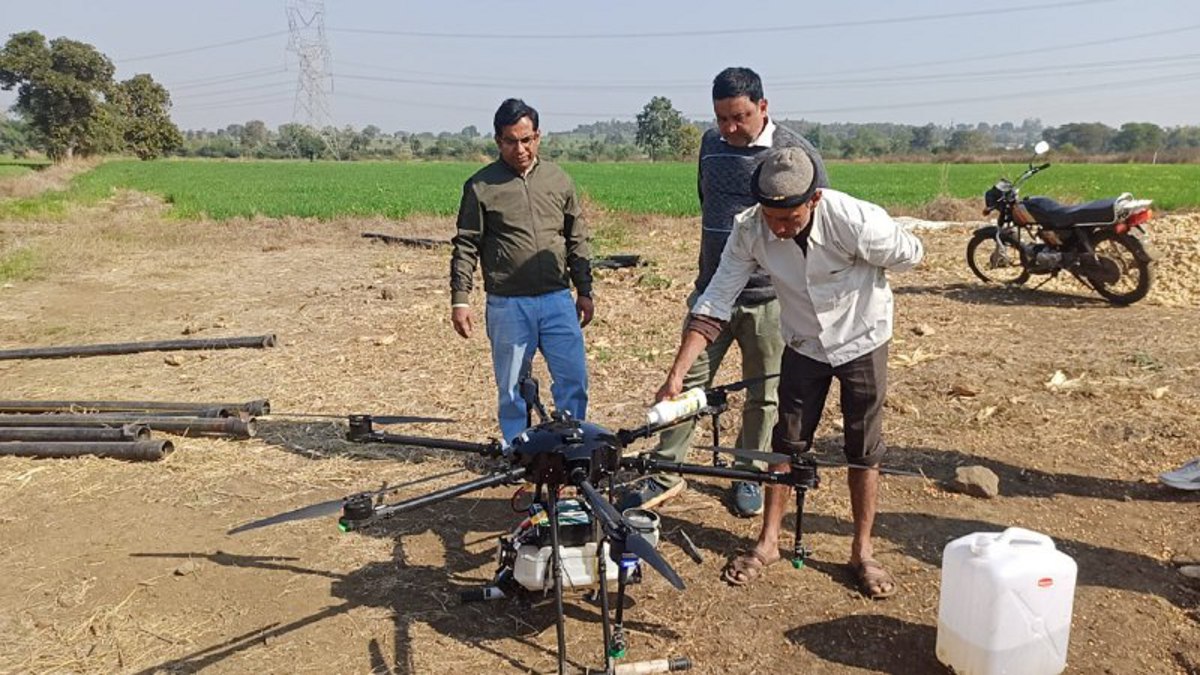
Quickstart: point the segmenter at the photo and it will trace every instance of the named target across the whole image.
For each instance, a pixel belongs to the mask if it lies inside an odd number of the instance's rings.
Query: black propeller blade
[[[337,499],[311,505],[238,526],[226,532],[230,535],[274,525],[281,523],[324,517],[341,513],[343,506],[351,497]],[[376,499],[399,491],[405,488],[463,473],[466,469],[460,469],[417,479],[406,483],[372,492],[360,493]]]
[[[587,480],[581,480],[578,485],[594,512],[605,534],[609,539],[614,558],[620,559],[620,554],[627,551],[637,556],[662,575],[678,590],[685,590],[685,585],[682,579],[670,565],[649,542],[627,524],[613,505],[608,502]]]
[[[705,450],[713,451],[753,461],[762,461],[768,464],[791,463],[793,458],[789,455],[781,453],[756,451],[717,446],[706,446]],[[923,473],[877,466],[864,466],[843,462],[826,460],[811,456],[803,459],[819,466],[837,468],[846,468],[877,471],[884,474],[926,478]]]

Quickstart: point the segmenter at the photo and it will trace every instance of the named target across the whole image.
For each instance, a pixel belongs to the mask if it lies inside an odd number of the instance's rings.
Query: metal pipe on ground
[[[64,458],[90,455],[134,461],[157,461],[174,451],[174,445],[168,440],[150,440],[130,442],[0,442],[0,455],[46,458]]]
[[[128,424],[119,428],[71,427],[0,427],[0,442],[16,441],[33,442],[128,442],[150,440],[151,429],[144,425]]]
[[[259,336],[224,338],[187,339],[155,341],[50,347],[4,350],[0,350],[0,360],[23,359],[43,359],[126,354],[153,351],[207,350],[244,348],[264,348],[276,346],[276,337],[272,334]]]
[[[239,438],[253,437],[256,433],[256,425],[253,419],[243,420],[239,418],[210,418],[142,415],[118,415],[114,413],[101,415],[71,414],[21,415],[0,415],[0,427],[117,427],[127,424],[141,424],[155,431],[161,431],[190,436],[221,435]]]
[[[241,412],[256,416],[270,414],[270,403],[265,398],[241,403],[228,403],[137,401],[69,400],[10,400],[0,401],[0,413],[95,412],[138,412],[169,413],[190,413],[194,416],[203,417],[235,417]]]

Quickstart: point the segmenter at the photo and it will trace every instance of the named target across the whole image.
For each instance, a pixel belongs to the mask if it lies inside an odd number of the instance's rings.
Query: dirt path
[[[877,549],[901,585],[897,597],[873,604],[854,591],[845,564],[850,536],[850,511],[842,470],[827,470],[805,518],[815,556],[803,572],[775,566],[750,588],[731,589],[717,580],[726,555],[750,542],[757,525],[726,513],[722,483],[700,481],[664,509],[665,555],[690,586],[682,596],[653,574],[632,592],[630,659],[690,655],[700,672],[941,673],[934,655],[941,549],[956,536],[1018,525],[1047,533],[1079,563],[1069,673],[1195,673],[1200,667],[1200,587],[1177,573],[1177,565],[1200,561],[1200,500],[1157,484],[1156,475],[1200,454],[1200,325],[1195,216],[1159,220],[1162,290],[1134,308],[1112,308],[1078,287],[1009,292],[973,282],[961,259],[963,231],[924,232],[929,261],[918,271],[893,277],[898,313],[886,431],[894,467],[924,471],[931,479],[887,478],[882,487]],[[456,594],[492,573],[495,535],[513,526],[509,490],[493,489],[353,535],[339,534],[330,520],[313,520],[227,537],[226,529],[271,514],[464,465],[456,455],[346,443],[336,420],[264,420],[259,438],[248,441],[177,439],[178,452],[154,465],[92,459],[47,462],[0,456],[0,672],[439,673],[552,671],[555,658],[551,608],[521,613],[514,604],[460,605]],[[0,347],[277,333],[278,349],[179,353],[180,365],[168,365],[161,353],[51,361],[0,361],[1,399],[270,400],[275,411],[437,415],[457,423],[396,428],[406,433],[484,440],[492,431],[493,390],[485,340],[459,340],[448,325],[445,251],[386,246],[359,238],[362,230],[447,237],[449,221],[189,224],[100,212],[67,225],[0,223],[0,254],[18,244],[49,254],[46,277],[0,287]],[[593,421],[614,428],[636,424],[669,365],[693,272],[698,227],[690,220],[608,218],[604,225],[627,232],[627,249],[647,256],[654,267],[603,272],[597,287],[598,319],[586,334],[593,377]],[[598,609],[574,597],[568,601],[568,652],[580,667],[599,664]],[[935,483],[967,463],[988,466],[1000,477],[1001,497],[987,501],[945,492]],[[681,530],[698,544],[706,560],[697,566],[676,545]],[[839,435],[828,414],[821,447],[836,453]],[[1070,381],[1066,387],[1047,387],[1057,370]],[[722,381],[736,380],[736,359],[731,359]],[[725,437],[732,438],[738,416],[727,415]]]

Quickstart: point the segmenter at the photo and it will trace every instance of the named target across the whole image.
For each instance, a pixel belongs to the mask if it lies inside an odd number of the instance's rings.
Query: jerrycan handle
[[[1013,544],[1028,544],[1055,549],[1055,545],[1052,539],[1047,535],[1020,527],[1010,527],[998,535],[979,535],[971,545],[971,551],[978,555],[987,555],[995,552],[1001,547],[1007,547]]]

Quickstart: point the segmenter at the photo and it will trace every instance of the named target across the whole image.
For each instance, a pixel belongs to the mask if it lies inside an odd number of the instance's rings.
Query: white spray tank
[[[937,658],[961,675],[1054,675],[1065,670],[1077,571],[1075,560],[1058,550],[1048,535],[1013,526],[1002,533],[974,533],[949,542],[943,554],[936,648]]]
[[[696,387],[685,391],[677,396],[659,401],[647,412],[647,423],[652,426],[666,424],[680,418],[697,412],[707,404],[707,398],[703,387]]]

